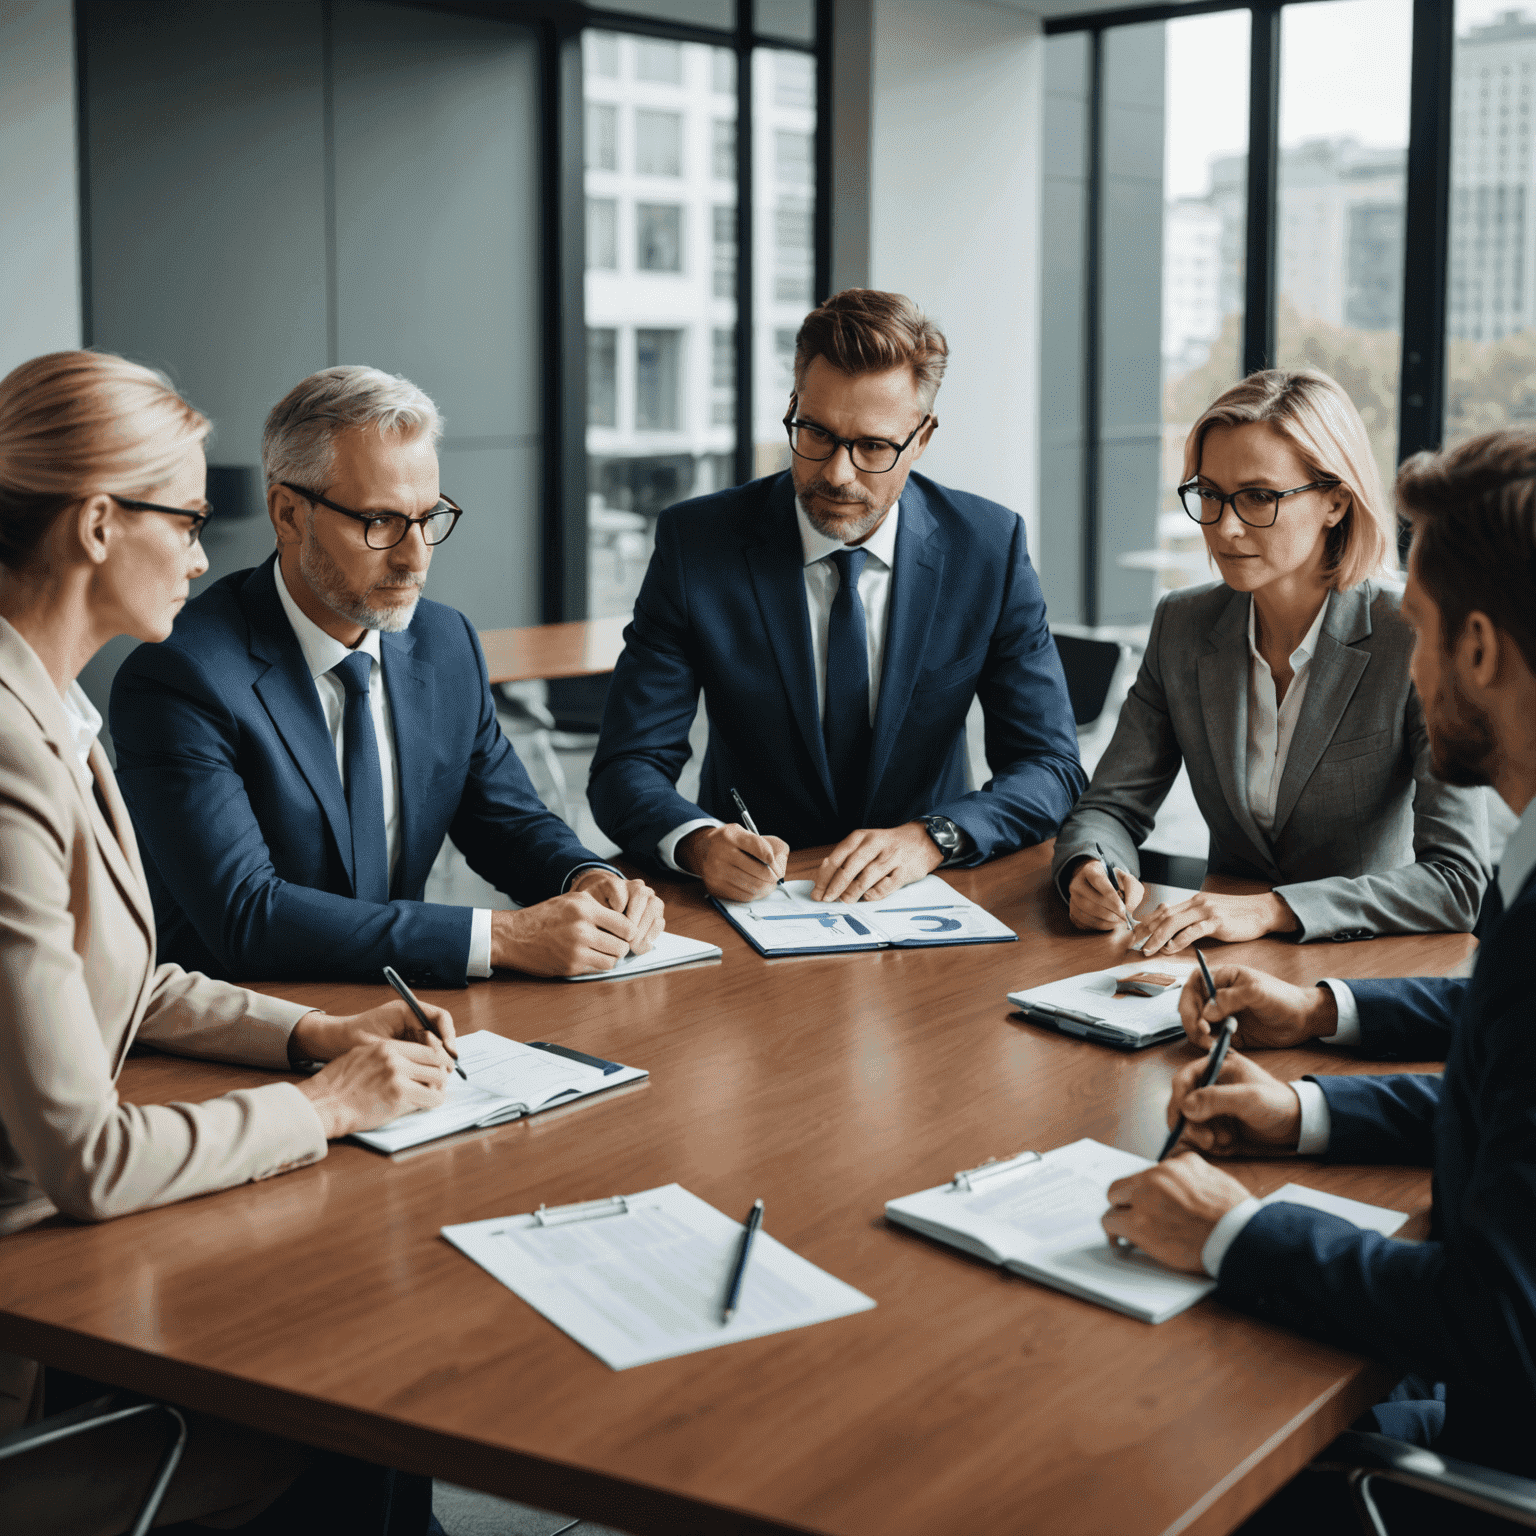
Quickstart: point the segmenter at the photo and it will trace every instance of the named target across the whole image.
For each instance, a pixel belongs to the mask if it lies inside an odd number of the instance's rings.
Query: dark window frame
[[[1193,3],[1106,10],[1043,21],[1046,37],[1081,32],[1090,33],[1086,136],[1088,151],[1085,223],[1083,457],[1081,512],[1081,619],[1089,626],[1099,623],[1099,550],[1103,515],[1098,470],[1103,445],[1100,427],[1102,203],[1104,190],[1103,95],[1103,38],[1109,29],[1232,10],[1250,11],[1250,110],[1243,358],[1244,373],[1268,366],[1275,358],[1278,290],[1278,169],[1280,12],[1286,4],[1329,3],[1325,0],[1197,0]],[[1437,449],[1443,440],[1447,362],[1447,284],[1455,14],[1455,0],[1413,0],[1398,410],[1398,462],[1423,449]]]

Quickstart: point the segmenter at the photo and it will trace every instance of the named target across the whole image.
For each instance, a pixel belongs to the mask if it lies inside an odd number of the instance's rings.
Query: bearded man
[[[109,711],[121,785],[138,835],[154,904],[160,958],[225,979],[378,979],[385,964],[425,984],[460,986],[501,966],[549,976],[609,970],[628,952],[645,953],[664,923],[660,898],[589,851],[539,799],[498,721],[477,634],[461,613],[421,597],[434,553],[465,513],[439,486],[440,417],[433,402],[408,380],[366,367],[332,367],[304,379],[269,414],[262,445],[276,554],[260,566],[226,576],[186,605],[166,642],[138,647],[116,675]],[[484,878],[523,906],[499,912],[423,902],[424,884],[446,834]]]
[[[973,865],[1054,836],[1084,786],[1072,711],[1021,518],[1005,507],[912,473],[939,425],[934,406],[949,354],[943,334],[904,295],[856,288],[833,296],[806,318],[797,336],[793,390],[784,422],[790,451],[788,471],[668,509],[658,523],[655,550],[611,685],[588,794],[598,825],[640,863],[701,878],[710,895],[745,901],[772,891],[790,847],[835,844],[818,869],[812,894],[818,900],[880,899],[943,865]],[[709,739],[697,805],[676,792],[701,689],[708,709]],[[990,779],[978,788],[968,784],[965,720],[974,699],[981,702]],[[739,790],[760,833],[737,824],[732,789]]]

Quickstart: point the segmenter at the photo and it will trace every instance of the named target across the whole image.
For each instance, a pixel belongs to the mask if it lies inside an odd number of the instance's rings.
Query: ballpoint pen
[[[737,1308],[741,1289],[754,1239],[763,1219],[764,1201],[759,1197],[754,1203],[744,1227],[739,1250],[722,1312],[722,1326],[728,1324]]]
[[[748,832],[757,837],[762,836],[738,791],[733,786],[730,793],[737,807],[741,823]],[[772,870],[772,865],[752,854],[748,853],[748,857]],[[776,877],[777,885],[782,888],[786,885],[783,877]]]
[[[1207,1066],[1200,1079],[1198,1087],[1203,1088],[1215,1083],[1223,1066],[1236,1025],[1235,1018],[1228,1018],[1219,1026],[1220,1032],[1214,1040]],[[1157,1162],[1165,1160],[1173,1150],[1182,1135],[1186,1125],[1185,1117],[1181,1112],[1158,1157]],[[1203,955],[1197,948],[1196,952],[1208,1000],[1214,1002],[1216,987]]]
[[[441,1040],[438,1030],[431,1024],[413,993],[396,971],[390,966],[384,966],[383,971],[384,978],[411,1010],[423,1028],[428,1034],[436,1036]],[[467,1074],[455,1059],[454,1067],[459,1076],[467,1081]]]
[[[1131,917],[1119,879],[1120,872],[1107,856],[1101,845],[1094,843],[1096,851],[1105,868],[1107,876],[1119,899],[1126,922],[1130,931],[1134,932],[1135,924]]]

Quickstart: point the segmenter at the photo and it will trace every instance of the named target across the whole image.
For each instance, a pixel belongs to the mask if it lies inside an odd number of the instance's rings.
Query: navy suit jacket
[[[1436,1450],[1527,1476],[1536,1475],[1536,1006],[1528,960],[1536,944],[1536,882],[1534,878],[1487,935],[1472,979],[1353,983],[1366,1040],[1416,1054],[1454,1018],[1444,1075],[1318,1078],[1331,1114],[1329,1162],[1431,1165],[1435,1173],[1431,1240],[1414,1246],[1364,1232],[1337,1218],[1287,1203],[1266,1207],[1250,1221],[1228,1251],[1220,1272],[1220,1298],[1269,1320],[1350,1349],[1377,1355],[1403,1372],[1446,1383],[1446,1418]]]
[[[799,532],[791,476],[786,474],[674,506],[658,522],[654,552],[611,684],[588,796],[598,825],[635,858],[653,862],[661,837],[702,813],[733,821],[730,787],[738,787],[761,830],[798,847],[836,842],[857,826],[890,827],[930,814],[945,815],[972,837],[975,863],[1053,836],[1085,784],[1065,682],[1020,518],[998,505],[911,475],[901,497],[886,637],[863,815],[851,824],[838,816],[818,706]],[[675,792],[702,687],[710,737],[697,807]],[[965,717],[976,695],[983,705],[991,780],[978,791],[966,790]]]
[[[334,746],[307,663],[276,592],[274,558],[221,579],[184,608],[168,641],[137,648],[117,673],[109,706],[118,777],[139,840],[156,913],[160,957],[223,979],[378,979],[385,963],[431,985],[465,985],[473,909],[422,902],[426,879],[446,833],[482,877],[525,906],[558,894],[577,865],[600,861],[542,804],[498,723],[478,638],[463,614],[422,599],[406,632],[381,635],[382,668],[391,710],[399,770],[400,851],[387,904],[355,899],[348,811]]]

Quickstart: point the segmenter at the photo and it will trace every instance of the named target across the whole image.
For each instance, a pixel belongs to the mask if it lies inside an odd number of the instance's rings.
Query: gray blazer
[[[1248,597],[1219,583],[1171,592],[1156,610],[1145,657],[1098,770],[1056,839],[1052,874],[1060,891],[1067,866],[1100,844],[1125,867],[1139,873],[1138,850],[1183,761],[1210,834],[1208,872],[1270,882],[1297,915],[1303,940],[1353,938],[1392,932],[1467,931],[1474,927],[1489,871],[1484,791],[1452,788],[1433,778],[1423,708],[1409,678],[1413,633],[1398,615],[1399,594],[1377,581],[1334,595],[1310,667],[1307,690],[1281,779],[1273,831],[1266,837],[1248,810],[1246,776],[1249,682]]]

